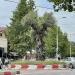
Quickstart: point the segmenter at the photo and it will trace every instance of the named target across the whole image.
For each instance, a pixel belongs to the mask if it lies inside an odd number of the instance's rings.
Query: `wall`
[[[3,32],[1,37],[0,35],[0,47],[4,48],[4,52],[7,52],[7,39],[4,34]]]

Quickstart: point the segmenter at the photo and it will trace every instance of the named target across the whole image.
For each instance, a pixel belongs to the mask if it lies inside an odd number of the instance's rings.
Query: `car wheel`
[[[73,64],[69,64],[69,68],[73,69],[74,68]]]
[[[0,69],[2,69],[1,65],[0,64]]]

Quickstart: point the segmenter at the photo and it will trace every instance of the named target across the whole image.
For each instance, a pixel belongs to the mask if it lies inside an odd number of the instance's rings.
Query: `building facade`
[[[4,27],[0,27],[0,57],[1,57],[3,52],[6,53],[7,53],[7,38],[5,36],[5,28]]]

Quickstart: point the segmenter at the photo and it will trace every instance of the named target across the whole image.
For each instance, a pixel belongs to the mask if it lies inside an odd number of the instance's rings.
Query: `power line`
[[[51,9],[52,8],[40,6],[35,6],[38,7],[47,9]]]
[[[9,0],[3,0],[6,1],[15,3],[19,3],[14,1]]]
[[[38,7],[46,9],[52,9],[49,7],[40,6],[36,6],[34,7]],[[15,3],[19,3],[18,2],[7,0],[3,0],[6,1]]]

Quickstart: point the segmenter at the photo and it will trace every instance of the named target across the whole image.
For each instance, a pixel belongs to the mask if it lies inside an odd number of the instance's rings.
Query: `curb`
[[[10,64],[6,66],[3,65],[2,70],[0,70],[0,75],[19,75],[20,74],[20,70],[67,70],[67,69],[66,65],[64,68],[64,65],[56,64],[48,65],[40,64],[32,65],[24,64],[18,65],[14,64]]]
[[[65,65],[65,68],[63,64],[59,65],[61,64],[57,64],[48,65],[40,64],[32,65],[24,64],[18,65],[14,64],[10,64],[7,66],[3,66],[3,69],[9,70],[13,69],[18,70],[24,69],[22,70],[37,70],[44,69],[55,70],[59,69],[58,70],[62,69],[66,69],[67,67]]]
[[[14,70],[0,70],[0,75],[13,75],[20,74],[20,71],[16,70],[18,71]]]

